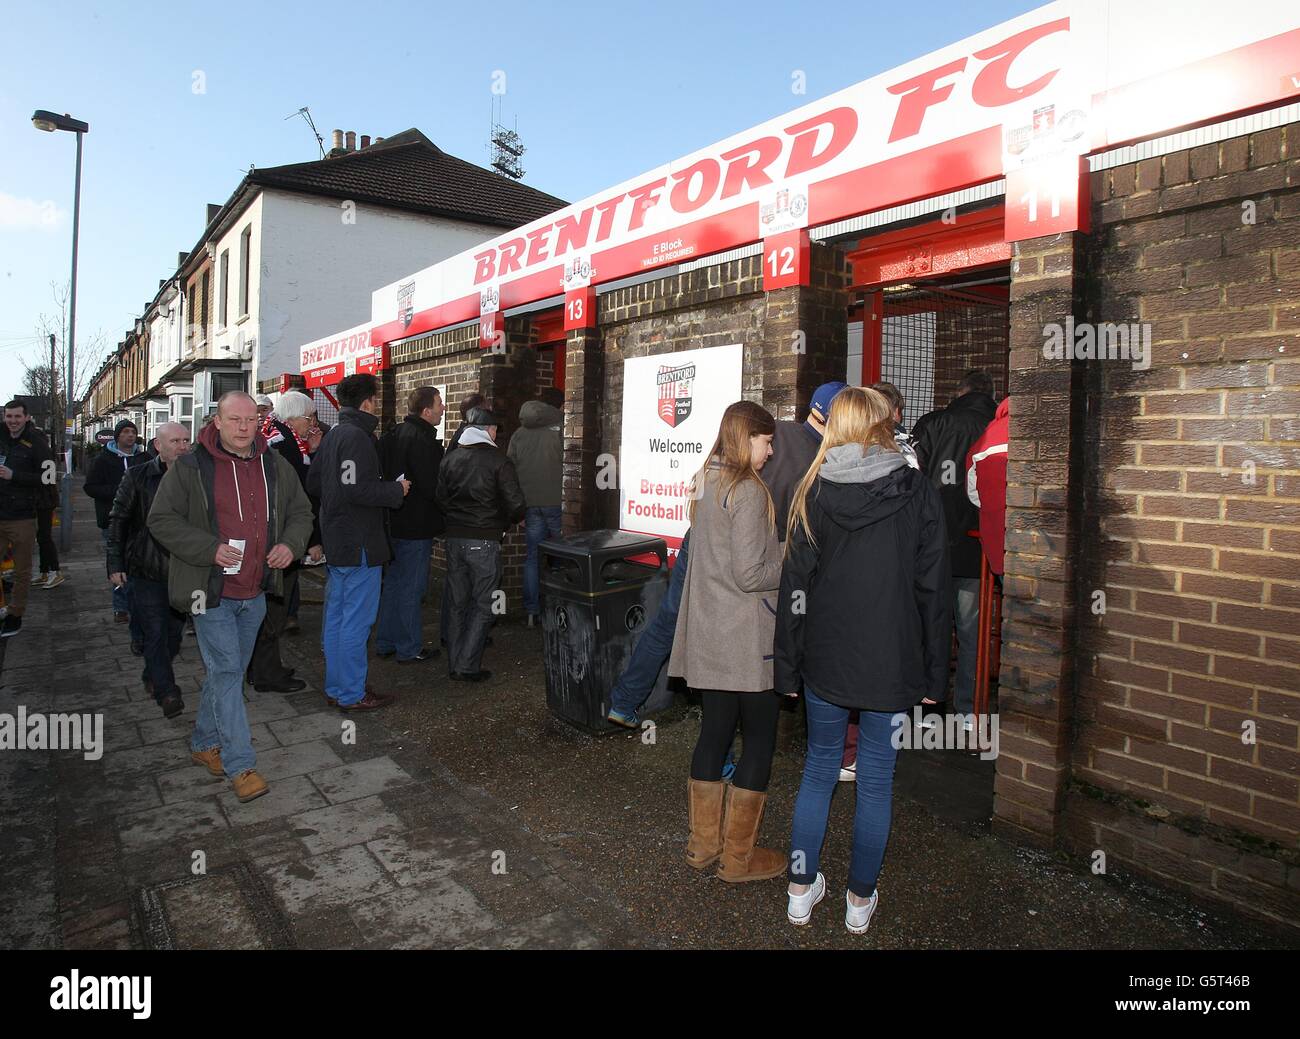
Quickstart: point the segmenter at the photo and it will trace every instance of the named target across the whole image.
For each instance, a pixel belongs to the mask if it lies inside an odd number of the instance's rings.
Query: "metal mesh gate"
[[[1005,394],[1009,346],[1008,287],[1003,281],[963,287],[916,284],[884,290],[880,377],[898,388],[906,401],[905,424],[910,426],[922,415],[951,401],[961,376],[969,369],[982,367],[992,375],[998,400]]]

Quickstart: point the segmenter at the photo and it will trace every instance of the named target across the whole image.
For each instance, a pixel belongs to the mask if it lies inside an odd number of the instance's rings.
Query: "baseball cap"
[[[847,383],[840,381],[831,381],[823,384],[816,389],[810,401],[810,409],[817,413],[819,419],[824,421],[828,418],[832,402],[835,397],[839,392],[847,387]]]

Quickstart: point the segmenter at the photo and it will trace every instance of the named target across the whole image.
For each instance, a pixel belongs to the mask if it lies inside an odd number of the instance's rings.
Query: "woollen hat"
[[[491,426],[498,426],[502,425],[501,419],[487,408],[478,407],[470,410],[466,419],[466,425],[485,428]]]
[[[135,423],[129,419],[122,419],[114,426],[114,439],[117,440],[124,429],[129,428],[136,432],[137,438],[139,435],[139,430]]]

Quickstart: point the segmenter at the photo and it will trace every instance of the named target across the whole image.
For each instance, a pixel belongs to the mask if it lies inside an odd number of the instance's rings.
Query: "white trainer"
[[[849,899],[849,893],[846,891],[846,912],[845,923],[848,930],[855,934],[861,934],[867,931],[872,917],[879,901],[878,889],[872,895],[867,904],[862,906],[856,906]]]
[[[46,589],[51,589],[64,583],[66,579],[60,571],[53,571],[43,586]]]
[[[797,926],[803,926],[809,923],[813,909],[824,897],[826,889],[826,882],[823,874],[819,872],[807,892],[800,895],[788,894],[788,904],[787,915],[790,923]]]
[[[50,575],[46,572],[41,572],[38,576],[33,574],[30,584],[30,588],[35,589],[45,587]]]
[[[851,782],[856,780],[856,761],[848,766],[841,767],[838,782]]]

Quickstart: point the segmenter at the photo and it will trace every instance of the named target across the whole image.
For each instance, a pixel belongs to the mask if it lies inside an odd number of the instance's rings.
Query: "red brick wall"
[[[1150,323],[1153,345],[1151,368],[1140,372],[1124,361],[1091,362],[1078,620],[1077,734],[1070,753],[1069,838],[1079,851],[1099,849],[1194,895],[1232,902],[1254,914],[1300,921],[1300,123],[1285,127],[1119,167],[1093,175],[1096,230],[1089,244],[1089,306],[1094,320]],[[1105,613],[1091,612],[1095,591],[1105,592]],[[1254,742],[1243,742],[1243,726],[1254,728]]]

